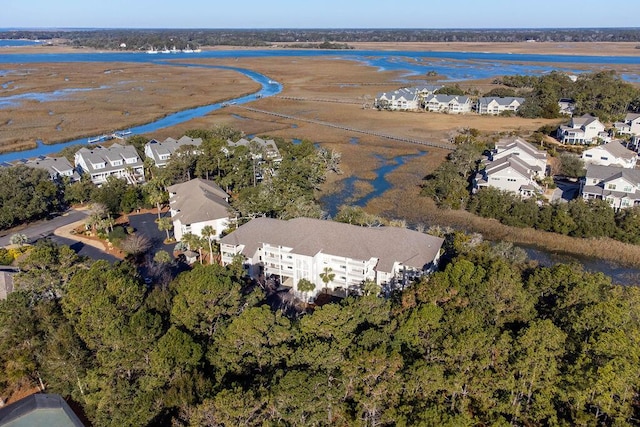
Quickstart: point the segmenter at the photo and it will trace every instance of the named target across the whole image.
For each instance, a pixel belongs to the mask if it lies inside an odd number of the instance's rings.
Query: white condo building
[[[443,239],[408,229],[392,227],[365,227],[330,221],[307,218],[297,218],[286,221],[268,218],[255,218],[220,240],[220,248],[223,266],[230,264],[237,255],[241,255],[250,277],[256,279],[276,275],[282,284],[298,292],[297,287],[301,279],[306,279],[315,285],[315,290],[310,293],[313,299],[317,294],[326,292],[343,297],[350,291],[358,289],[364,281],[372,281],[379,285],[403,285],[409,279],[434,271],[438,263]]]

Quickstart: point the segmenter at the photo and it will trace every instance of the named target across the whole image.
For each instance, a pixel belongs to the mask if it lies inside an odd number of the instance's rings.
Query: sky
[[[603,0],[295,0],[100,0],[0,0],[0,28],[243,28],[575,28],[640,27],[637,12],[638,0],[616,0],[607,8]]]

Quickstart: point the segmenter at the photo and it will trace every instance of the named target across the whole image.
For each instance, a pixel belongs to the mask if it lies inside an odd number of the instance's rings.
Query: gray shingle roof
[[[637,155],[636,153],[628,149],[618,141],[613,141],[603,145],[600,147],[605,150],[614,156],[620,158],[630,160],[636,157]]]
[[[520,97],[479,97],[479,105],[488,105],[491,101],[495,100],[499,105],[507,106],[511,104],[516,101],[520,104],[524,103],[525,99]]]
[[[614,166],[607,166],[592,164],[588,164],[586,170],[586,181],[595,179],[601,181],[606,181],[620,177],[622,177],[635,185],[640,186],[640,170],[636,169],[630,169]]]
[[[291,248],[297,254],[312,256],[320,252],[327,254],[365,261],[375,257],[379,260],[376,270],[390,273],[396,261],[413,268],[422,268],[432,262],[436,258],[443,243],[443,239],[408,229],[392,227],[381,227],[369,228],[331,221],[306,218],[297,218],[286,221],[268,218],[256,218],[221,239],[221,243],[237,246],[241,244],[245,246],[242,254],[251,258],[263,243]]]
[[[178,212],[171,219],[178,220],[183,224],[190,224],[228,217],[231,208],[227,201],[229,196],[218,186],[213,182],[197,178],[180,184],[176,184],[169,187],[167,189],[171,195],[170,202],[171,209]]]

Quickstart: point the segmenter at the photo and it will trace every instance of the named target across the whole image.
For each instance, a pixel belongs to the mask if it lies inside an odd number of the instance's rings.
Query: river
[[[62,63],[97,62],[134,62],[155,63],[174,66],[198,66],[236,70],[261,84],[262,88],[259,92],[230,101],[239,104],[251,102],[256,99],[256,95],[263,97],[275,95],[282,90],[282,86],[263,75],[247,69],[196,64],[186,62],[195,59],[216,58],[285,57],[325,57],[362,62],[382,70],[402,71],[407,75],[418,75],[433,72],[452,81],[488,78],[499,75],[538,75],[555,70],[576,74],[582,73],[578,66],[590,65],[604,69],[608,66],[640,65],[640,57],[552,55],[464,52],[356,51],[308,50],[266,50],[251,50],[206,51],[199,53],[179,53],[170,55],[122,52],[84,53],[0,54],[0,76],[12,73],[11,64],[54,62]],[[380,195],[390,187],[387,176],[411,157],[429,155],[425,150],[416,154],[388,159],[378,156],[381,165],[376,171],[376,179],[366,181],[372,186],[372,191],[362,195],[356,195],[356,178],[346,178],[342,193],[326,196],[321,203],[332,216],[336,213],[340,205],[346,203],[363,206],[371,199]],[[615,282],[625,284],[636,284],[640,282],[640,270],[623,267],[596,259],[588,259],[555,254],[532,248],[525,248],[530,258],[538,261],[543,265],[549,265],[559,262],[580,262],[588,271],[600,271],[611,277]],[[132,134],[151,132],[202,116],[223,107],[222,103],[214,103],[209,105],[180,111],[148,124],[132,128]],[[86,144],[88,140],[84,138],[60,144],[48,145],[40,143],[37,149],[0,155],[0,162],[54,153],[69,145]],[[622,73],[621,77],[627,81],[640,82],[640,76],[632,73]],[[0,89],[0,103],[14,101],[3,99]],[[167,59],[178,59],[185,62],[168,62]],[[46,100],[47,94],[33,94]]]

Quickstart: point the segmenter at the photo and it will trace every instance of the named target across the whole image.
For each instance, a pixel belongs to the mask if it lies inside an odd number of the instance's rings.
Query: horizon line
[[[533,31],[556,30],[640,30],[640,27],[452,27],[432,28],[410,27],[214,27],[216,28],[208,27],[0,27],[0,31],[49,31],[54,30],[65,31],[82,30],[86,31],[97,30],[207,30],[212,31],[221,30],[225,31],[234,30],[242,31],[295,30],[320,31],[335,30],[351,31],[356,30],[409,31],[491,31]]]

